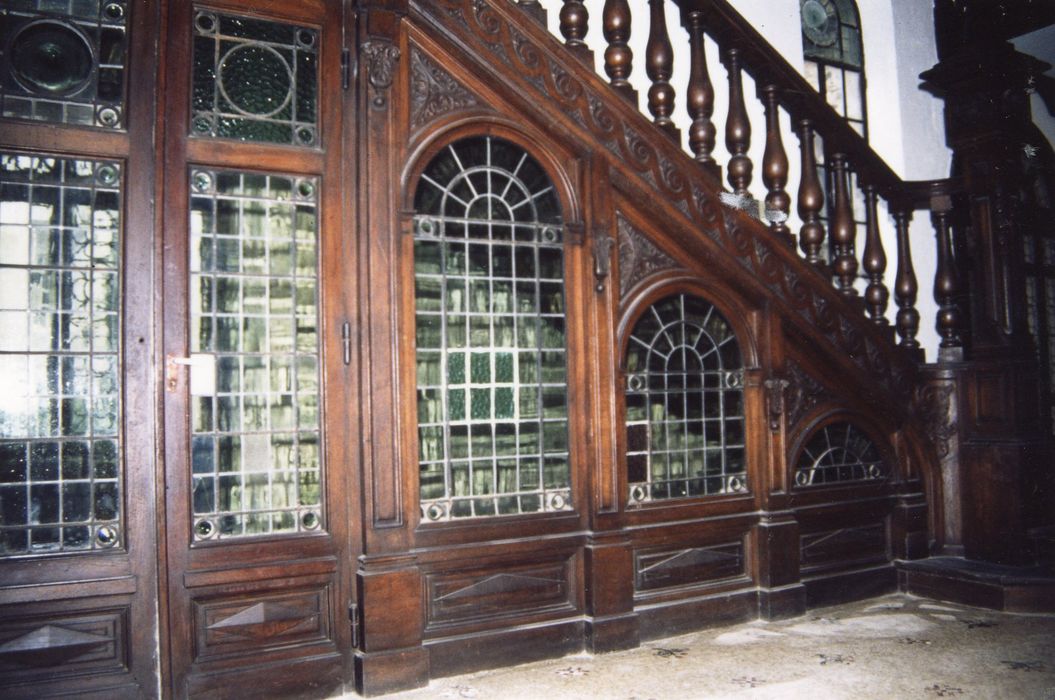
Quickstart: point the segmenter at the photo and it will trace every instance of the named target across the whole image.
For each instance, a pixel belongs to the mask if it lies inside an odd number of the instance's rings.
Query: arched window
[[[496,137],[466,138],[446,147],[426,166],[415,194],[414,245],[418,422],[421,512],[425,521],[563,510],[570,508],[562,215],[553,185],[539,164],[518,146]]]
[[[867,435],[852,423],[842,421],[828,424],[814,432],[801,451],[796,464],[794,478],[797,487],[858,481],[880,480],[887,477],[889,471],[877,447]]]
[[[800,0],[800,12],[803,41],[805,77],[826,100],[859,133],[867,139],[867,121],[862,36],[858,10],[853,0]]]
[[[744,447],[743,368],[738,341],[726,319],[709,302],[689,294],[674,294],[655,303],[641,315],[630,334],[627,354],[626,419],[629,498],[631,505],[654,500],[746,491],[746,465]]]

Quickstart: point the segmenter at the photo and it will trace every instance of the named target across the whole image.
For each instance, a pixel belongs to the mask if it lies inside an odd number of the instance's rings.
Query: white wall
[[[931,3],[920,0],[859,0],[867,81],[867,102],[870,142],[873,148],[902,179],[933,179],[948,176],[950,153],[944,144],[941,101],[918,89],[918,74],[936,63]],[[799,18],[799,0],[729,0],[736,10],[797,70],[802,68],[802,41]],[[931,289],[935,264],[935,240],[928,213],[920,211],[913,219],[911,248],[920,288],[917,305],[922,317],[919,338],[930,360],[935,357],[939,338],[933,328],[936,310]],[[675,2],[665,2],[665,16],[674,51],[674,73],[671,82],[677,92],[673,119],[681,131],[684,146],[689,121],[684,101],[689,69],[688,43]],[[633,19],[630,43],[634,58],[631,80],[638,92],[639,107],[646,115],[648,82],[644,65],[648,28],[649,7],[646,0],[629,0]],[[716,44],[709,40],[705,43],[708,67],[715,90],[714,121],[718,129],[714,158],[721,164],[729,162],[723,132],[728,104],[726,72],[721,64]],[[759,175],[765,136],[762,105],[756,98],[755,83],[745,73],[744,94],[753,130],[749,155],[756,168],[750,191],[761,201],[766,193]],[[585,41],[594,51],[596,69],[603,76],[604,42],[602,28],[603,0],[583,0],[589,13],[589,31]],[[799,144],[786,113],[781,113],[783,140],[790,162],[788,190],[794,199],[799,180]],[[897,262],[893,222],[883,208],[880,213],[880,226],[888,259],[886,284],[892,291]],[[541,0],[548,11],[549,28],[558,38],[561,0]],[[796,234],[801,225],[793,206],[789,225]],[[892,292],[887,316],[892,322],[896,311]],[[857,250],[863,250],[863,240],[858,241]]]

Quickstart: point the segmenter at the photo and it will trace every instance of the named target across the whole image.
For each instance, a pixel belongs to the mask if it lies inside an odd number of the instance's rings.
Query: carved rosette
[[[388,103],[387,92],[393,83],[397,62],[401,55],[399,48],[389,42],[373,40],[363,43],[361,50],[366,68],[367,78],[373,93],[370,105],[375,109],[385,109]]]
[[[479,102],[474,95],[424,53],[413,47],[410,53],[411,86],[410,103],[410,120],[412,128],[417,129],[448,113],[477,106]]]
[[[660,270],[671,269],[679,267],[678,263],[665,253],[661,251],[641,232],[636,229],[622,217],[617,215],[619,263],[619,283],[620,299],[625,298],[629,290],[646,277]]]

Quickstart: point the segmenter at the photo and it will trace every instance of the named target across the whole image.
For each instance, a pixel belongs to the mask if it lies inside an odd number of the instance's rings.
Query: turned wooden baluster
[[[897,267],[895,281],[895,301],[898,307],[896,318],[896,332],[901,339],[899,345],[904,348],[912,350],[919,348],[919,343],[916,339],[921,316],[915,306],[918,290],[918,284],[913,265],[909,236],[909,227],[912,217],[912,210],[899,207],[893,213],[895,222],[897,245]]]
[[[791,198],[785,189],[788,178],[789,163],[783,143],[780,128],[777,86],[770,84],[763,87],[760,92],[764,103],[766,127],[766,142],[762,165],[762,179],[767,189],[767,195],[765,199],[765,216],[770,221],[772,232],[793,247],[794,240],[786,223],[790,208]]]
[[[631,33],[631,13],[627,0],[606,0],[603,9],[603,35],[608,44],[604,56],[606,73],[609,77],[611,85],[636,104],[636,95],[628,80],[632,70],[633,53],[628,44]]]
[[[669,82],[673,68],[673,51],[667,29],[664,8],[664,0],[649,0],[650,10],[650,28],[646,51],[646,73],[652,84],[648,91],[648,107],[655,123],[677,141],[679,138],[677,130],[671,118],[675,101],[675,91]]]
[[[731,48],[726,51],[724,61],[728,73],[729,89],[729,109],[725,133],[726,146],[731,156],[727,169],[727,179],[735,194],[744,198],[749,197],[748,188],[751,182],[753,166],[746,153],[750,146],[751,130],[743,95],[741,66],[741,53],[739,49]]]
[[[579,0],[564,0],[559,16],[560,22],[560,30],[567,46],[578,54],[589,54],[589,49],[585,41],[588,31],[588,23],[589,13],[583,2]]]
[[[709,76],[704,47],[703,11],[688,12],[685,18],[690,42],[690,72],[686,95],[688,113],[692,122],[688,134],[688,142],[696,160],[715,176],[720,177],[718,165],[712,156],[716,138],[716,128],[711,119],[714,106],[714,89]]]
[[[885,315],[889,297],[889,292],[883,280],[887,264],[887,259],[880,236],[878,222],[878,196],[874,186],[866,185],[864,189],[866,208],[866,237],[862,263],[869,280],[864,297],[868,314],[877,325],[888,325]]]
[[[845,154],[837,153],[832,155],[833,179],[833,208],[830,232],[834,255],[833,270],[839,292],[846,296],[855,296],[857,293],[853,286],[858,266],[854,253],[856,229],[849,193],[848,173]]]
[[[799,237],[799,245],[808,262],[821,267],[825,263],[819,254],[825,239],[825,229],[819,218],[819,214],[824,204],[824,193],[818,176],[816,158],[814,148],[814,134],[810,120],[803,119],[799,121],[799,134],[801,158],[801,178],[798,190],[797,212],[803,223]]]
[[[948,219],[948,215],[952,207],[951,197],[939,194],[931,197],[931,215],[937,241],[937,256],[934,286],[934,298],[939,308],[936,320],[936,329],[941,339],[939,346],[939,356],[955,357],[955,349],[962,348],[961,331],[962,316],[955,299],[959,293],[959,277],[952,251],[952,242]]]

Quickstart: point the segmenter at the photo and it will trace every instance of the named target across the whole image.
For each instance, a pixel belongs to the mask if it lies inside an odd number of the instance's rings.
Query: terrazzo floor
[[[983,698],[1019,698],[1055,700],[1055,615],[1020,615],[996,612],[897,594],[846,605],[811,610],[803,617],[773,622],[758,621],[646,642],[637,649],[600,655],[578,654],[558,659],[434,680],[425,688],[382,696],[388,700],[420,700],[442,698],[470,698],[502,700],[604,698],[635,700],[686,698],[786,699]]]

